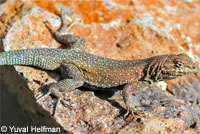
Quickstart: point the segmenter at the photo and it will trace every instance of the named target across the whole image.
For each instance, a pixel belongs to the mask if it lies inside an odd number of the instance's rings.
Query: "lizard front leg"
[[[58,98],[58,100],[55,107],[53,114],[53,117],[57,111],[57,108],[61,101],[65,104],[66,104],[64,100],[63,101],[63,96],[61,92],[66,91],[70,91],[82,86],[83,86],[84,82],[84,80],[82,74],[78,68],[75,65],[71,64],[64,64],[60,66],[60,68],[61,74],[64,79],[60,81],[57,82],[50,86],[49,91],[46,95],[42,96],[37,102],[39,102],[47,97],[51,94]]]
[[[145,87],[149,85],[149,82],[145,81],[134,81],[125,85],[122,92],[124,101],[126,105],[127,112],[124,116],[126,117],[129,113],[133,114],[133,115],[138,113],[139,112],[141,111],[137,109],[136,108],[133,102],[133,93],[138,90],[140,90],[140,89]]]

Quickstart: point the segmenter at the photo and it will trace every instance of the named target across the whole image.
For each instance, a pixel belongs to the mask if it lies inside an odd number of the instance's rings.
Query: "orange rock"
[[[145,58],[157,55],[177,53],[186,53],[193,58],[196,63],[200,65],[200,15],[200,8],[198,7],[200,4],[199,0],[185,1],[178,1],[170,0],[166,1],[158,0],[143,0],[139,1],[123,0],[124,1],[116,0],[81,1],[75,0],[60,1],[54,0],[43,1],[33,0],[28,1],[14,0],[8,0],[0,6],[0,38],[5,50],[10,50],[26,48],[31,48],[50,47],[57,48],[61,46],[52,36],[44,24],[44,20],[50,20],[53,29],[57,29],[61,26],[60,19],[55,15],[60,15],[60,11],[55,4],[59,2],[68,8],[68,10],[73,11],[72,16],[68,16],[67,25],[72,25],[67,32],[78,35],[86,40],[86,44],[85,51],[99,56],[116,59],[138,59]],[[63,94],[65,99],[69,101],[71,108],[61,105],[56,116],[56,122],[66,130],[75,133],[150,133],[194,133],[200,131],[199,112],[199,93],[200,70],[197,73],[179,78],[168,82],[168,93],[172,96],[167,96],[165,92],[155,87],[149,87],[148,90],[143,90],[137,93],[139,99],[134,100],[142,107],[145,112],[146,117],[137,117],[130,121],[124,120],[125,107],[120,92],[115,93],[107,91],[98,92],[77,90]],[[41,88],[48,87],[47,85],[60,79],[60,75],[58,73],[35,69],[30,67],[15,67],[15,69],[22,73],[31,91],[36,96],[41,94]],[[41,110],[35,110],[38,107],[28,101],[24,102],[26,95],[18,98],[29,113],[34,108],[32,118],[43,119],[44,117],[36,114]],[[50,97],[40,106],[45,110],[52,113],[55,100]],[[5,81],[12,78],[12,73],[10,73],[10,78],[3,77]],[[17,90],[21,87],[16,88],[14,83],[11,89]],[[45,120],[49,121],[48,114],[45,113]],[[4,72],[9,75],[9,70]],[[19,90],[22,95],[24,91]],[[113,95],[113,99],[108,99]]]

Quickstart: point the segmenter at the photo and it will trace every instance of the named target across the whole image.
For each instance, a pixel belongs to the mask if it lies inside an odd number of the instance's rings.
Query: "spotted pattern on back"
[[[85,82],[88,84],[93,86],[107,88],[125,84],[136,80],[141,80],[141,79],[149,81],[153,80],[154,81],[160,81],[173,78],[194,72],[197,70],[195,65],[189,57],[183,54],[177,55],[165,55],[152,57],[147,59],[139,60],[116,60],[104,58],[81,51],[82,52],[71,49],[54,49],[45,48],[41,49],[29,49],[12,51],[0,53],[0,65],[24,65],[35,66],[47,70],[51,70],[60,69],[59,67],[63,64],[73,64],[79,69],[83,76]]]
[[[142,72],[142,68],[138,67],[144,63],[140,61],[126,60],[116,60],[105,58],[83,52],[81,52],[71,51],[69,55],[68,56],[69,62],[70,62],[76,65],[81,71],[85,79],[85,82],[91,85],[93,85],[99,87],[109,87],[121,85],[127,83],[132,80],[138,79]],[[137,77],[132,77],[135,76]]]

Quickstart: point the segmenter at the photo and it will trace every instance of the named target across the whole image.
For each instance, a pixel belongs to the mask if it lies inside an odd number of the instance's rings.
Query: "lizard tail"
[[[32,65],[34,60],[34,56],[32,55],[31,54],[32,51],[30,50],[16,50],[14,51],[9,51],[0,53],[0,65]]]
[[[26,65],[38,67],[43,69],[52,70],[56,69],[59,64],[59,61],[55,61],[54,59],[58,53],[57,53],[55,49],[49,49],[43,48],[45,49],[25,49],[12,51],[8,51],[0,53],[0,65]]]

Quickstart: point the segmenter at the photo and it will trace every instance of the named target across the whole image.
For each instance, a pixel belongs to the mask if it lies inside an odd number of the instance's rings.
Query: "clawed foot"
[[[43,22],[50,32],[53,34],[57,32],[56,30],[52,29],[48,21],[45,21]]]
[[[54,108],[54,110],[52,114],[53,117],[55,117],[55,115],[57,112],[58,108],[60,104],[70,109],[71,111],[72,109],[72,108],[69,102],[70,101],[67,101],[62,98],[58,98],[58,100]]]
[[[55,115],[57,112],[58,108],[61,102],[62,104],[63,105],[66,107],[67,107],[72,110],[72,106],[71,108],[69,101],[64,100],[63,97],[59,97],[57,102],[55,106],[54,107],[53,112],[51,116],[54,117],[55,117]],[[44,95],[38,99],[37,100],[36,102],[39,103],[46,101],[48,96],[52,93],[49,92],[48,93]]]
[[[42,102],[46,100],[47,98],[51,93],[49,91],[48,93],[36,99],[38,100],[35,102],[40,103],[42,100]]]
[[[41,104],[41,102],[43,102],[47,100],[47,98],[51,93],[52,92],[48,92],[48,93],[38,98],[36,102],[39,104]],[[58,100],[58,102],[57,102],[53,111],[52,115],[54,118],[54,116],[56,112],[57,107],[60,101],[59,97]]]
[[[135,117],[141,117],[145,116],[145,114],[143,110],[136,108],[128,108],[126,114],[125,113],[124,118],[127,118],[129,114],[133,115]]]
[[[68,100],[62,99],[59,101],[63,104],[62,105],[70,109],[71,111],[73,108]]]

